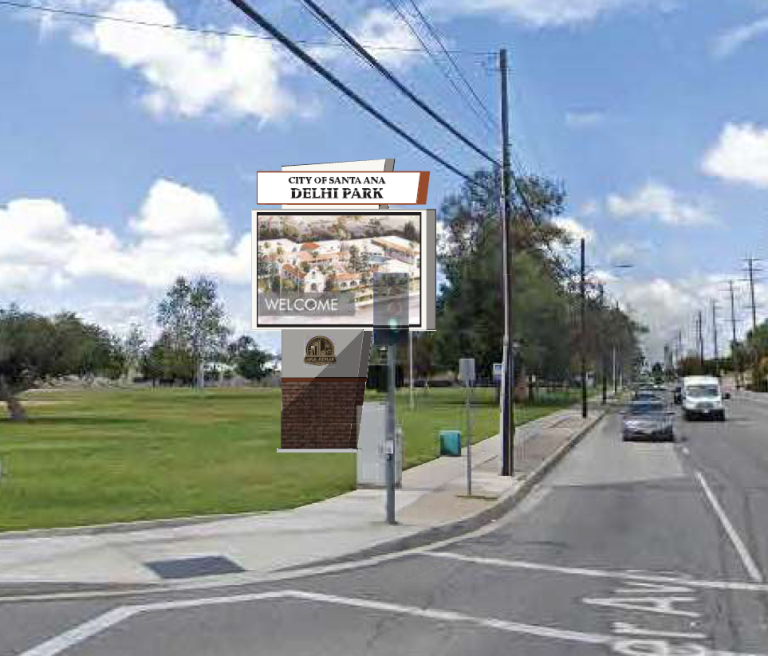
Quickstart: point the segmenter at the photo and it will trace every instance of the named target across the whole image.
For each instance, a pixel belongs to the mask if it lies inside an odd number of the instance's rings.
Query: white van
[[[725,421],[725,412],[719,378],[710,376],[689,376],[683,378],[682,393],[682,406],[685,419],[689,420],[697,417],[707,417],[721,421]]]

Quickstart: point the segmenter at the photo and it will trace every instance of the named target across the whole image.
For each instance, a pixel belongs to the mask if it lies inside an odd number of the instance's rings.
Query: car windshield
[[[719,396],[719,390],[717,385],[713,385],[692,385],[686,388],[686,392],[689,396],[696,397],[700,397],[713,398]]]
[[[663,403],[647,403],[635,403],[630,406],[629,413],[631,415],[645,415],[663,412],[664,408]]]

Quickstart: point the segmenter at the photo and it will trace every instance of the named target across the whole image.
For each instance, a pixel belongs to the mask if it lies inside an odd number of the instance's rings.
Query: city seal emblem
[[[317,336],[310,339],[307,344],[304,360],[305,363],[319,366],[336,363],[335,350],[333,342],[328,338],[324,336]]]

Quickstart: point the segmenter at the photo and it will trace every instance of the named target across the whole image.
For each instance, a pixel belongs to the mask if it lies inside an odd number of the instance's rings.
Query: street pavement
[[[677,422],[677,443],[622,443],[618,415],[605,418],[510,514],[477,532],[425,548],[345,564],[318,574],[262,583],[126,596],[90,596],[0,603],[0,655],[5,656],[130,656],[241,656],[259,654],[279,656],[356,654],[514,655],[659,654],[768,654],[768,520],[768,403],[737,398],[728,404],[728,422]]]

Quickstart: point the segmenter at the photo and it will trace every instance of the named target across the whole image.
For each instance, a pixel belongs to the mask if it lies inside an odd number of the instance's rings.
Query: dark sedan
[[[623,415],[622,428],[622,437],[623,441],[639,439],[664,440],[674,440],[674,434],[672,412],[668,410],[664,403],[658,399],[642,399],[633,401]]]

